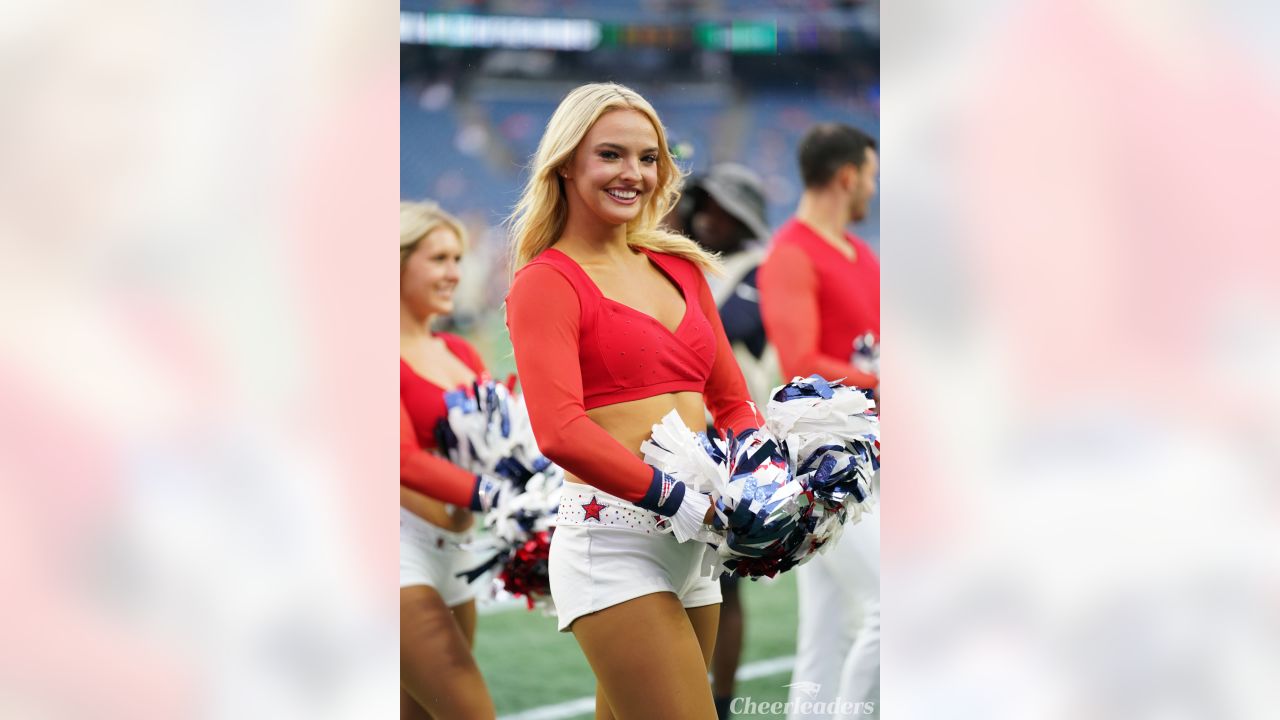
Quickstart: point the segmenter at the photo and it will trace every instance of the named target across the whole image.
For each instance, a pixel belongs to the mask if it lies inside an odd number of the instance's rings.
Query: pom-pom
[[[528,608],[532,610],[539,601],[550,599],[549,573],[548,568],[551,530],[535,532],[528,540],[513,549],[510,556],[499,573],[498,578],[507,592],[526,598]]]
[[[879,465],[879,425],[872,402],[861,391],[814,377],[797,379],[776,389],[766,413],[766,427],[720,438],[691,432],[673,411],[654,427],[652,437],[641,446],[647,462],[687,484],[691,490],[708,493],[716,513],[710,539],[704,533],[678,532],[678,539],[696,537],[714,547],[713,559],[703,566],[748,577],[773,576],[805,562],[840,536],[846,522],[857,522],[872,506],[872,479]]]
[[[471,386],[445,393],[448,416],[438,425],[436,433],[441,451],[454,463],[470,471],[510,480],[515,491],[502,492],[484,519],[485,537],[470,546],[485,559],[476,567],[460,575],[472,582],[497,567],[497,577],[508,591],[525,597],[531,608],[536,605],[551,609],[545,550],[554,526],[564,479],[563,471],[539,452],[522,396],[511,393],[506,386],[483,377]]]
[[[851,364],[859,371],[876,377],[880,377],[880,348],[879,341],[874,333],[869,332],[855,338],[853,342],[853,352],[850,359]]]
[[[775,435],[784,438],[797,479],[820,500],[830,505],[852,506],[855,521],[861,512],[870,509],[873,476],[879,468],[879,418],[873,414],[875,403],[859,390],[824,380],[817,375],[798,379],[776,389],[768,407],[766,427]]]
[[[521,487],[535,474],[544,472],[561,473],[540,452],[534,438],[522,396],[512,394],[505,385],[486,378],[478,379],[473,385],[444,393],[448,415],[436,426],[436,437],[439,448],[452,462],[473,472],[506,478]]]

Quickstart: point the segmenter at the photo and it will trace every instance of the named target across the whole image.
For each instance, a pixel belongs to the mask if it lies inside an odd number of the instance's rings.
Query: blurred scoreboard
[[[502,16],[402,10],[400,20],[401,44],[465,48],[496,48],[589,51],[601,48],[660,48],[677,51],[705,50],[738,53],[798,53],[835,51],[870,42],[878,43],[878,23],[873,16],[851,15],[843,23],[819,22],[818,18],[798,16],[768,20],[702,21],[680,24],[642,24],[607,22],[591,19]]]

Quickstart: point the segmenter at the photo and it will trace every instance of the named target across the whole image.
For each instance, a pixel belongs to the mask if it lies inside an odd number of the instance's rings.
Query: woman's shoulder
[[[544,259],[545,251],[519,269],[515,274],[505,299],[508,310],[508,320],[513,310],[540,311],[558,308],[562,309],[581,308],[590,302],[591,292],[584,288],[584,284],[571,267],[567,267],[562,263]]]
[[[515,272],[510,290],[513,294],[519,290],[538,291],[567,287],[576,288],[575,275],[569,259],[561,253],[549,249],[535,257]]]

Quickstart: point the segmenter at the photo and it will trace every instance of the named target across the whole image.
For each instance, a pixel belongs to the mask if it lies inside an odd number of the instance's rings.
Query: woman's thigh
[[[424,709],[435,717],[450,718],[493,718],[496,712],[463,632],[454,616],[435,589],[429,586],[411,586],[400,590],[401,685]]]
[[[451,607],[450,609],[469,647],[473,648],[477,622],[477,614],[476,603],[474,599]]]
[[[709,668],[715,649],[715,643],[718,636],[718,624],[721,607],[718,603],[684,610],[695,632],[705,665]],[[595,720],[616,720],[602,683],[597,683]]]
[[[433,720],[431,715],[425,711],[409,693],[401,686],[400,693],[400,720]]]
[[[714,644],[714,621],[710,622],[710,637],[705,646],[690,616],[673,593],[658,592],[636,598],[577,619],[571,628],[607,697],[614,715],[619,720],[660,717],[675,720],[713,720],[716,716],[706,670],[710,651]],[[696,613],[703,631],[707,630],[708,612]]]
[[[693,627],[707,667],[709,669],[714,650],[719,627],[720,607],[719,603],[684,610],[690,622]]]

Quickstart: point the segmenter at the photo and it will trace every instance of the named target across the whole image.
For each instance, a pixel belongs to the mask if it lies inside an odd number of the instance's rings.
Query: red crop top
[[[845,384],[865,388],[878,387],[879,379],[855,368],[851,361],[855,338],[869,332],[878,338],[880,333],[880,270],[877,258],[865,242],[846,231],[845,237],[856,252],[856,259],[851,261],[804,223],[793,218],[781,227],[774,238],[770,253],[758,272],[761,311],[767,335],[777,349],[784,378],[817,374],[829,379],[845,378]]]
[[[475,473],[468,471],[429,451],[436,446],[435,427],[448,414],[444,399],[445,390],[417,374],[402,358],[400,370],[401,426],[401,485],[439,500],[464,507],[470,504],[475,483]],[[450,351],[479,376],[485,375],[485,368],[479,355],[465,340],[451,334],[437,333]]]
[[[587,409],[679,391],[701,392],[718,428],[740,432],[761,425],[727,340],[712,296],[700,269],[689,260],[645,250],[649,260],[679,288],[687,308],[674,333],[652,317],[604,296],[587,274],[571,257],[549,248],[517,273],[507,298],[507,323],[532,425],[540,450],[556,464],[600,489],[632,502],[643,498],[653,479],[653,470],[586,416]]]

